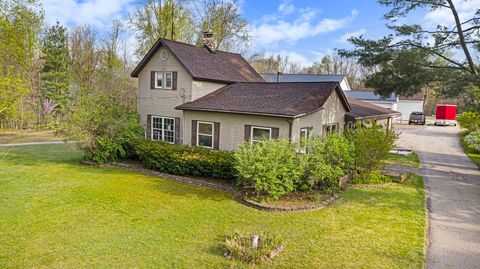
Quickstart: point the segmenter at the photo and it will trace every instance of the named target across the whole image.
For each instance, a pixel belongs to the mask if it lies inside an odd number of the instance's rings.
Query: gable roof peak
[[[162,38],[159,38],[149,51],[134,70],[130,76],[137,77],[140,72],[162,46],[166,47],[174,55],[190,74],[194,80],[200,80],[225,83],[227,84],[238,82],[260,82],[264,80],[261,77],[240,54],[221,51],[216,51],[213,54],[210,49],[203,46],[199,47],[194,45]]]

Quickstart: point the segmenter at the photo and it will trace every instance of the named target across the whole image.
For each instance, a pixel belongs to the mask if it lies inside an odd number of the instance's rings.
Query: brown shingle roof
[[[139,73],[162,45],[168,48],[179,60],[195,80],[200,80],[229,83],[240,82],[261,82],[265,81],[261,77],[240,54],[220,51],[211,52],[208,48],[202,47],[165,39],[159,39],[142,60],[131,74],[132,77],[138,77]]]
[[[349,97],[347,97],[349,103],[351,107],[351,111],[347,113],[346,117],[348,122],[349,121],[363,119],[385,119],[390,117],[397,116],[401,115],[401,113],[390,109],[385,108],[363,101],[359,100]]]
[[[344,95],[337,82],[328,82],[304,83],[300,82],[290,83],[272,83],[262,82],[260,83],[237,83],[226,86],[210,94],[196,100],[178,106],[177,109],[186,110],[195,110],[225,112],[236,113],[257,114],[288,117],[295,117],[314,112],[322,108],[324,104],[332,92],[336,91],[348,112],[350,109],[349,105]]]

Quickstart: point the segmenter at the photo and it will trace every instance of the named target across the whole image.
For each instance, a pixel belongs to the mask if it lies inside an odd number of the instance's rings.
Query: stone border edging
[[[203,180],[182,176],[168,174],[156,171],[150,169],[135,167],[128,164],[116,162],[109,163],[114,166],[121,167],[128,169],[128,170],[154,176],[176,181],[178,182],[187,183],[192,185],[210,188],[218,191],[235,193],[237,190],[236,188]]]
[[[387,183],[379,184],[354,184],[348,183],[344,185],[345,187],[350,188],[380,188],[388,186],[390,186],[398,184],[399,183],[391,182],[385,182]]]
[[[239,189],[198,179],[164,173],[149,169],[136,167],[125,163],[117,162],[111,162],[106,165],[121,167],[136,172],[166,179],[172,180],[183,183],[187,183],[192,185],[210,188],[218,191],[234,193],[234,199],[243,204],[252,208],[258,209],[258,210],[282,212],[290,212],[313,211],[322,209],[331,204],[340,197],[340,193],[336,193],[319,203],[297,206],[290,206],[286,207],[282,206],[277,206],[259,203],[240,195]],[[94,166],[102,166],[95,163],[83,161],[82,164]]]
[[[269,211],[289,212],[302,211],[310,211],[319,210],[329,205],[335,201],[340,197],[339,193],[336,193],[331,196],[325,200],[319,203],[305,205],[295,206],[276,206],[267,204],[263,204],[247,198],[243,196],[237,198],[241,202],[246,205],[257,209]]]

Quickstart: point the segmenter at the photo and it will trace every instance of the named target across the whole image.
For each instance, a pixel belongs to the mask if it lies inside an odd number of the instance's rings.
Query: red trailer
[[[440,105],[436,105],[436,114],[435,125],[455,125],[457,124],[456,120],[456,116],[457,106],[455,105],[449,105],[444,104]]]

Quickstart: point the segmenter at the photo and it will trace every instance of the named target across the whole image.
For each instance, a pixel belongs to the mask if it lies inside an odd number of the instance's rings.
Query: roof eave
[[[211,109],[193,108],[189,108],[178,106],[174,109],[181,110],[198,111],[209,112],[228,113],[237,114],[254,115],[269,116],[273,117],[290,118],[295,118],[300,117],[305,114],[294,115],[278,114],[269,113],[253,112],[240,111],[230,110]]]
[[[375,119],[384,119],[396,116],[400,116],[402,114],[400,113],[392,113],[388,114],[375,115],[365,116],[357,116],[346,114],[349,116],[355,119],[356,120]]]

